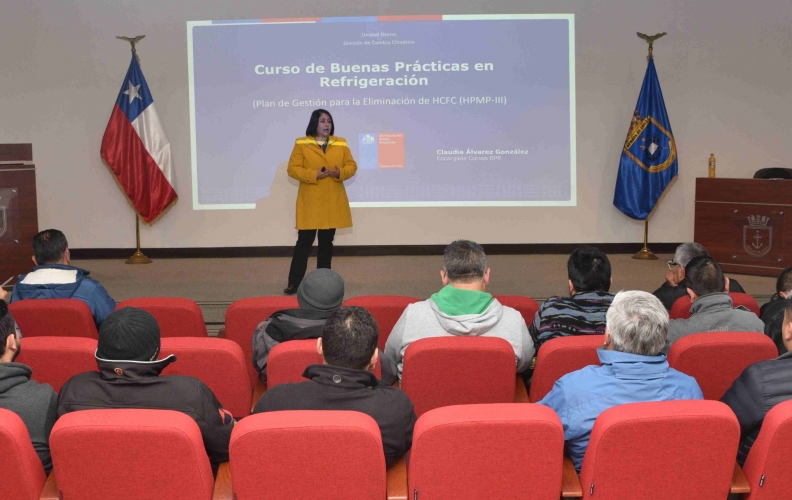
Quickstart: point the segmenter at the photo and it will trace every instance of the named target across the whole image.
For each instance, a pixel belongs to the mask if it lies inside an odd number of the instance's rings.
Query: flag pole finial
[[[134,37],[120,36],[116,36],[117,39],[124,40],[131,44],[131,49],[132,53],[134,53],[139,63],[140,59],[136,52],[136,43],[143,39],[147,35],[139,35]]]
[[[666,35],[666,32],[659,33],[651,36],[638,32],[637,31],[637,36],[645,41],[649,44],[647,60],[652,59],[653,44],[656,40]]]

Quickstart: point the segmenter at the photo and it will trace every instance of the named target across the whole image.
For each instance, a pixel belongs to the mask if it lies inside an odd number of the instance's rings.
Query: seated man
[[[769,336],[775,343],[778,349],[779,355],[786,353],[787,349],[782,337],[782,325],[784,318],[785,310],[790,303],[792,291],[792,266],[783,270],[777,279],[776,288],[776,292],[770,300],[760,308],[760,318],[765,324],[765,334]]]
[[[659,298],[668,311],[670,311],[675,301],[680,298],[687,295],[687,283],[685,277],[685,266],[694,258],[700,256],[708,256],[708,252],[704,246],[698,243],[683,243],[678,246],[675,253],[673,261],[668,262],[669,269],[666,273],[666,282],[659,288],[652,293]],[[741,286],[736,280],[730,280],[728,292],[745,293],[744,289]]]
[[[301,281],[297,291],[297,298],[300,308],[277,311],[259,324],[254,333],[252,342],[253,350],[253,363],[263,382],[267,382],[266,370],[270,351],[279,343],[291,340],[320,338],[328,316],[342,304],[344,296],[344,279],[331,269],[319,268],[310,273]]]
[[[700,256],[691,260],[685,268],[687,289],[692,301],[692,305],[690,309],[691,317],[687,319],[676,319],[669,322],[666,350],[674,342],[684,336],[695,333],[721,331],[764,332],[764,324],[755,314],[743,306],[733,307],[732,299],[726,291],[729,287],[729,279],[725,278],[718,262],[708,256]]]
[[[49,229],[37,233],[33,239],[33,267],[30,273],[19,277],[20,281],[15,285],[12,293],[11,302],[24,299],[57,298],[71,298],[81,300],[89,306],[97,328],[114,309],[116,304],[101,284],[88,276],[90,272],[70,265],[70,255],[65,235],[59,230]]]
[[[444,249],[443,268],[440,274],[444,287],[429,299],[408,305],[386,341],[384,356],[387,362],[382,365],[394,367],[400,381],[402,374],[402,364],[405,351],[413,341],[425,338],[459,336],[482,336],[503,338],[510,343],[515,353],[516,370],[519,374],[529,368],[535,349],[524,320],[517,310],[504,306],[485,291],[489,283],[490,273],[482,247],[474,242],[465,240],[456,240]]]
[[[21,336],[5,302],[0,299],[0,370],[0,407],[14,412],[22,419],[26,426],[34,448],[40,459],[47,474],[52,470],[52,464],[48,441],[50,433],[57,419],[57,395],[49,385],[30,380],[32,373],[31,368],[23,364],[14,362],[20,351]]]
[[[228,448],[234,421],[233,416],[222,407],[211,390],[197,378],[177,375],[160,376],[161,371],[177,359],[173,354],[157,361],[160,348],[160,331],[156,319],[149,313],[138,308],[126,307],[110,314],[100,328],[96,357],[99,371],[82,373],[71,378],[61,389],[58,402],[58,414],[63,415],[70,412],[91,409],[119,409],[123,408],[168,409],[183,412],[195,420],[202,434],[207,454],[215,472],[219,463],[228,461]]]
[[[361,307],[350,306],[336,309],[328,318],[317,344],[317,351],[322,356],[323,364],[309,365],[303,375],[311,381],[297,383],[281,384],[267,390],[255,406],[253,413],[288,410],[349,410],[362,412],[372,417],[380,428],[386,463],[389,467],[395,460],[410,449],[416,417],[413,406],[406,394],[397,388],[380,384],[372,372],[378,360],[378,327],[370,313]]]
[[[608,257],[598,249],[590,246],[580,246],[570,256],[567,262],[569,297],[550,297],[542,305],[529,329],[537,350],[548,340],[558,337],[581,335],[602,335],[605,330],[605,314],[613,299],[613,294],[609,293],[611,282],[611,267]]]
[[[786,353],[776,359],[759,362],[747,367],[720,400],[731,408],[737,417],[741,430],[741,439],[738,451],[738,461],[742,466],[759,433],[766,414],[776,405],[792,398],[792,353],[788,352],[792,349],[792,302],[784,300],[786,307],[783,311],[782,339]]]
[[[665,356],[661,351],[665,343],[669,315],[660,301],[650,293],[639,291],[622,291],[616,295],[607,313],[607,322],[604,344],[597,352],[602,366],[592,365],[566,375],[557,381],[550,393],[537,403],[548,406],[558,414],[563,425],[566,448],[572,461],[579,473],[596,418],[604,411],[612,407],[627,403],[692,399],[703,399],[703,395],[695,379],[670,368]]]

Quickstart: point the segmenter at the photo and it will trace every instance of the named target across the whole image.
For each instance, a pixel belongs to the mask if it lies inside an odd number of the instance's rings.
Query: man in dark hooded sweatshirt
[[[14,362],[21,349],[21,336],[5,302],[0,300],[0,357],[0,407],[15,412],[22,420],[26,426],[34,448],[43,464],[46,474],[50,473],[52,466],[48,441],[50,433],[57,419],[57,395],[48,384],[41,384],[31,379],[31,368],[23,364]]]

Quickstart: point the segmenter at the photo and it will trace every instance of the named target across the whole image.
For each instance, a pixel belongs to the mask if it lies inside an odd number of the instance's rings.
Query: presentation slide
[[[312,111],[322,107],[333,115],[336,136],[345,138],[359,169],[345,184],[351,207],[546,206],[575,206],[576,198],[574,15],[538,15],[365,17],[194,21],[187,23],[190,91],[193,209],[251,209],[274,191],[295,189],[277,172],[285,170],[296,138],[303,136]]]

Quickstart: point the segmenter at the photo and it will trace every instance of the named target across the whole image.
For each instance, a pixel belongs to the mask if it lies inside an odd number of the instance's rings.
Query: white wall
[[[323,16],[519,13],[575,13],[576,21],[578,207],[554,208],[353,209],[354,229],[339,231],[337,245],[394,244],[441,244],[462,236],[486,243],[638,242],[642,239],[643,224],[627,218],[611,206],[619,156],[645,70],[646,45],[634,33],[669,32],[655,47],[655,60],[678,148],[680,176],[650,222],[650,240],[658,243],[692,240],[695,178],[706,175],[709,153],[718,156],[718,177],[750,177],[757,168],[772,166],[789,167],[792,123],[792,1],[739,2],[732,0],[537,1],[505,0],[384,1],[346,0],[331,2],[126,0],[0,0],[0,143],[32,142],[38,175],[39,226],[63,229],[73,248],[131,247],[134,243],[134,215],[124,195],[99,157],[101,138],[129,61],[128,45],[113,36],[147,34],[139,46],[143,69],[171,144],[175,166],[175,187],[181,199],[157,224],[141,229],[145,247],[261,246],[293,244],[295,188],[281,171],[272,195],[251,211],[193,211],[191,195],[186,24],[187,20]]]

